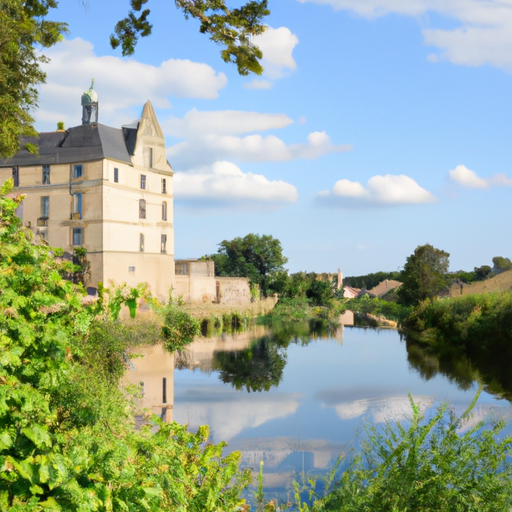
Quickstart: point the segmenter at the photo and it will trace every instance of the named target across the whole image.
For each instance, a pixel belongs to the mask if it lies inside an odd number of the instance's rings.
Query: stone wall
[[[215,277],[215,286],[218,282],[219,290],[219,302],[222,304],[245,305],[251,302],[249,282],[247,278],[227,277]]]

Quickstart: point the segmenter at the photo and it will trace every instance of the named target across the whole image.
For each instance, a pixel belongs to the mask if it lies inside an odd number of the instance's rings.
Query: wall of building
[[[239,304],[241,305],[251,303],[250,288],[248,278],[224,277],[216,277],[215,279],[219,284],[219,288],[220,302],[223,304]]]

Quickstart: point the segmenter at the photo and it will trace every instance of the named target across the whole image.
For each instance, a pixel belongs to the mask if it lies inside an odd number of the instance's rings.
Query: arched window
[[[163,202],[162,203],[162,219],[163,221],[167,221],[167,202],[165,201]]]

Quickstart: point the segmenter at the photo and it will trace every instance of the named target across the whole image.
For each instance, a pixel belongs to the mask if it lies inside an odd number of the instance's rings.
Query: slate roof
[[[39,155],[32,154],[23,148],[16,155],[10,158],[0,158],[0,167],[61,164],[91,161],[107,158],[131,164],[130,154],[133,154],[134,142],[136,135],[136,130],[126,130],[109,127],[100,123],[81,125],[71,128],[63,132],[42,132],[35,138],[25,138],[21,140],[21,145],[31,143],[39,145]]]

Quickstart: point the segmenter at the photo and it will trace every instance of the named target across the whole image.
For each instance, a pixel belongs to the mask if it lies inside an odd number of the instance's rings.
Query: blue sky
[[[128,0],[112,0],[108,2],[71,0],[62,3],[52,17],[69,23],[70,33],[63,42],[46,52],[52,61],[46,65],[47,83],[41,89],[35,127],[42,131],[54,130],[57,121],[64,120],[67,127],[80,124],[80,98],[93,76],[99,97],[99,121],[114,127],[138,118],[145,100],[152,101],[166,136],[168,158],[175,172],[175,256],[180,259],[216,252],[219,241],[252,233],[269,234],[281,240],[290,271],[334,272],[340,267],[346,276],[399,268],[418,245],[429,243],[450,253],[452,271],[491,263],[493,255],[512,256],[510,201],[512,190],[512,101],[512,3],[496,0],[270,0],[269,28],[259,43],[264,52],[264,76],[241,77],[219,57],[220,48],[199,32],[196,20],[186,21],[171,0],[151,0],[153,35],[140,41],[134,57],[124,58],[108,44],[115,23],[128,11]]]

